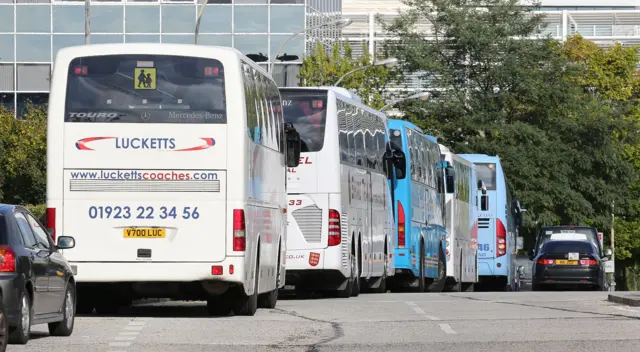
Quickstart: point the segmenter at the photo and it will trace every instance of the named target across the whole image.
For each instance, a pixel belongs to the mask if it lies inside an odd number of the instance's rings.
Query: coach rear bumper
[[[347,269],[342,264],[342,255],[340,246],[321,249],[288,250],[286,258],[286,285],[303,286],[308,289],[331,289],[335,286],[341,285],[349,276]]]

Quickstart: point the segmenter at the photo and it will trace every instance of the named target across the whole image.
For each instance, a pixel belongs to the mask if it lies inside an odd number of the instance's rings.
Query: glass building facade
[[[18,117],[24,113],[27,101],[37,104],[44,104],[48,101],[49,81],[52,64],[58,50],[65,47],[85,44],[85,1],[29,0],[0,0],[0,105],[16,111]],[[198,41],[199,45],[232,46],[252,58],[266,69],[280,46],[295,33],[340,16],[341,0],[209,0],[201,19]],[[92,0],[90,4],[90,44],[111,43],[194,43],[194,32],[199,5],[196,0]],[[318,33],[311,31],[306,35],[302,34],[291,38],[279,53],[273,75],[279,85],[297,85],[298,67],[310,44]],[[320,34],[338,37],[339,31],[324,28]]]

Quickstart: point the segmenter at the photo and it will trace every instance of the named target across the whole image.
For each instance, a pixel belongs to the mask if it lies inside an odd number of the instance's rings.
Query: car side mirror
[[[73,237],[67,236],[60,236],[58,239],[58,244],[55,246],[59,249],[70,249],[75,247],[75,241]]]
[[[395,179],[402,179],[406,178],[406,158],[405,153],[401,150],[393,148],[388,144],[385,152],[383,156],[383,163],[387,177],[391,178],[392,174],[391,170],[395,170]]]
[[[446,193],[451,194],[455,192],[455,170],[448,161],[445,170],[445,175]]]
[[[294,128],[293,124],[289,123],[285,123],[286,141],[286,159],[287,167],[297,167],[299,164],[301,149],[301,142],[300,135]]]
[[[605,257],[611,257],[613,254],[613,252],[611,248],[606,248],[603,253]]]
[[[535,256],[535,251],[533,249],[529,249],[527,253],[528,253],[529,260],[533,260]]]

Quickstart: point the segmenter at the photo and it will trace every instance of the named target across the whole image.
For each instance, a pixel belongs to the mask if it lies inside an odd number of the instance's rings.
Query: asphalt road
[[[395,294],[361,295],[357,298],[337,299],[280,300],[276,310],[261,310],[253,317],[209,318],[202,302],[187,303],[169,302],[135,307],[115,317],[86,316],[77,318],[74,334],[66,338],[49,337],[45,326],[34,326],[31,341],[25,346],[10,345],[8,351],[92,352],[111,351],[143,352],[256,351],[422,351],[534,351],[557,352],[580,351],[638,351],[640,344],[640,309],[617,305],[606,301],[607,292],[485,292],[487,293]]]

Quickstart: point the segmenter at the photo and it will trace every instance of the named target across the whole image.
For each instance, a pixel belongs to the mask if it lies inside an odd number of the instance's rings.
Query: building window
[[[48,100],[48,93],[19,93],[17,96],[17,106],[16,113],[18,118],[24,117],[27,112],[29,107],[46,107]]]
[[[16,32],[23,32],[35,33],[39,32],[46,33],[51,33],[51,12],[50,14],[51,6],[49,5],[16,5]]]
[[[126,22],[126,33],[158,33],[160,24],[160,10],[159,6],[126,6],[125,10]]]
[[[51,62],[51,39],[50,35],[41,35],[19,34],[16,37],[16,61],[21,62]]]
[[[51,67],[49,64],[17,64],[17,90],[20,91],[45,92],[49,91]]]
[[[8,32],[12,33],[14,30],[14,22],[13,5],[0,5],[0,32]]]
[[[201,33],[232,33],[232,6],[206,6],[201,18],[200,29]]]
[[[196,7],[193,5],[181,5],[174,4],[170,5],[166,5],[162,7],[162,33],[190,33],[194,31],[195,25],[195,11]]]
[[[257,55],[264,58],[260,59],[256,59],[252,58],[255,62],[269,61],[268,52],[268,35],[234,35],[234,47],[244,54],[249,56],[250,55]]]
[[[14,36],[11,34],[0,34],[0,62],[14,62]]]
[[[84,29],[85,11],[84,6],[70,5],[53,5],[53,31],[59,33],[84,33]],[[96,7],[92,7],[93,10]]]
[[[294,33],[303,30],[305,27],[305,6],[272,6],[270,15],[271,19],[270,23],[271,29],[270,33]]]
[[[103,5],[99,6],[91,6],[91,33],[123,33],[123,17],[124,7],[122,6]]]
[[[9,110],[9,111],[13,111],[15,107],[15,103],[14,99],[15,95],[12,93],[1,93],[0,91],[0,109]]]
[[[232,39],[231,35],[206,35],[200,34],[198,37],[198,45],[224,46],[231,47],[232,45]]]
[[[125,37],[126,43],[159,43],[160,41],[160,36],[158,35],[126,35]]]
[[[5,91],[14,91],[15,87],[14,82],[14,64],[0,64],[0,92]]]
[[[90,42],[93,44],[100,44],[119,43],[123,43],[124,41],[124,35],[106,34],[108,35],[102,34],[92,34],[90,38]]]
[[[234,6],[234,17],[235,33],[268,33],[268,6]]]

